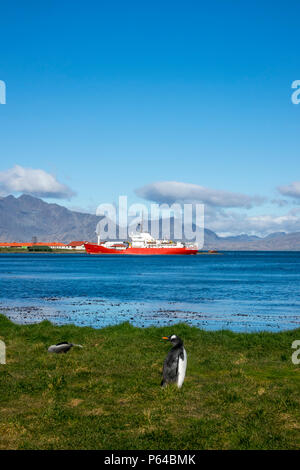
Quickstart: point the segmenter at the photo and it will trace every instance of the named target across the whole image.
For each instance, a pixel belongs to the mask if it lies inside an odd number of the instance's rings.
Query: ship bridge
[[[132,246],[137,247],[143,247],[149,243],[155,243],[156,241],[149,233],[145,232],[140,232],[142,233],[134,233],[130,234],[130,237],[132,242]]]

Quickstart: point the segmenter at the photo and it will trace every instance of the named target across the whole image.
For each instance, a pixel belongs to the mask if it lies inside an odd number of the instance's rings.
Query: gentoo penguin
[[[164,362],[163,369],[163,379],[160,386],[165,386],[169,383],[176,383],[180,389],[184,381],[187,363],[187,354],[182,341],[177,335],[172,335],[168,337],[163,337],[163,339],[169,340],[173,344],[173,348],[168,353]]]
[[[67,353],[73,346],[82,348],[83,346],[80,345],[67,342],[62,342],[55,345],[51,345],[48,349],[48,352],[53,353]]]

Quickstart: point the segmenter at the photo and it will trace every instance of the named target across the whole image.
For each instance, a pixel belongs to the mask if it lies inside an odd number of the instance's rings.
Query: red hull
[[[125,249],[120,250],[111,248],[106,248],[105,246],[91,243],[87,243],[83,246],[85,246],[86,252],[90,254],[106,254],[129,255],[196,255],[198,251],[195,247],[194,249],[186,247],[180,248],[134,248],[130,247]]]

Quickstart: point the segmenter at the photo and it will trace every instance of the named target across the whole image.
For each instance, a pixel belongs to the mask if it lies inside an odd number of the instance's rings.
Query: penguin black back
[[[74,346],[82,348],[82,346],[77,344],[66,342],[65,341],[63,342],[57,343],[56,345],[52,345],[48,348],[48,352],[52,353],[56,353],[58,354],[62,353],[66,353]]]
[[[169,340],[173,344],[173,348],[169,352],[166,357],[163,366],[163,378],[161,384],[163,387],[170,383],[176,383],[179,388],[182,386],[184,380],[186,368],[187,360],[187,355],[184,347],[183,342],[179,337],[175,335],[170,335],[172,336],[162,338]]]

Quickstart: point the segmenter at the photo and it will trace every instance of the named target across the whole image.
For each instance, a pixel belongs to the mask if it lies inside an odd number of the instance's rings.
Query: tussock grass
[[[127,323],[98,330],[70,325],[56,326],[46,321],[32,325],[16,325],[0,314],[0,337],[7,344],[7,365],[0,365],[0,449],[209,449],[300,449],[300,367],[291,362],[291,343],[300,338],[300,330],[277,333],[244,334],[227,331],[208,332],[182,324],[164,328],[136,328]],[[162,364],[170,345],[164,343],[160,337],[175,333],[183,338],[188,354],[188,365],[186,379],[181,390],[173,386],[162,389],[160,385]],[[47,346],[64,340],[84,344],[84,349],[73,349],[67,354],[57,355],[47,353]]]

